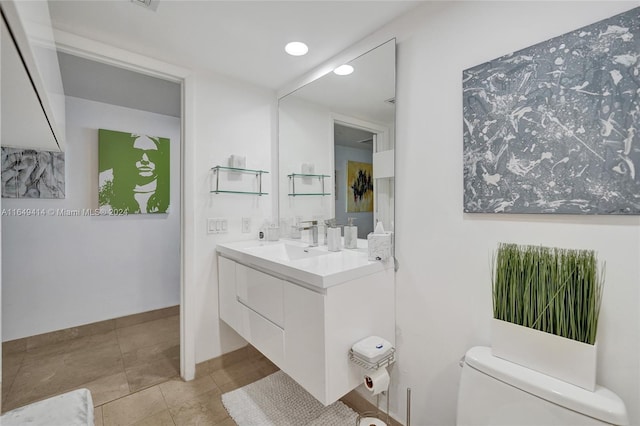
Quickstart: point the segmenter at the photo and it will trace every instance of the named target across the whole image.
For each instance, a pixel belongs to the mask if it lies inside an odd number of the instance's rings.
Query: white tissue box
[[[387,356],[391,351],[393,347],[391,343],[380,337],[376,336],[370,336],[354,344],[352,348],[354,355],[361,359],[373,364]]]
[[[386,232],[381,234],[369,233],[367,238],[368,242],[368,260],[371,261],[380,260],[384,261],[392,256],[391,250],[392,244],[392,236],[390,232]]]

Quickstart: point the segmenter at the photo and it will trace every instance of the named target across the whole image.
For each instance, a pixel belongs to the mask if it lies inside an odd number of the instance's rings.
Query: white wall
[[[67,97],[66,184],[66,198],[58,200],[24,199],[2,199],[3,209],[84,209],[97,207],[98,128],[164,136],[171,139],[171,212],[166,214],[114,217],[64,216],[58,213],[30,217],[2,216],[2,286],[3,306],[2,337],[4,341],[179,304],[180,286],[179,276],[180,270],[180,208],[180,119],[71,97]]]
[[[464,2],[430,3],[385,29],[398,37],[396,210],[397,252],[400,268],[397,273],[396,296],[398,362],[393,376],[392,407],[398,418],[404,418],[406,387],[412,387],[412,425],[454,425],[459,372],[458,361],[469,347],[490,344],[491,315],[490,258],[499,241],[594,249],[607,264],[606,285],[599,332],[598,383],[614,391],[626,402],[631,424],[640,424],[640,269],[640,217],[609,216],[512,215],[462,214],[462,70],[632,8],[638,2]]]
[[[334,150],[335,154],[335,165],[337,185],[337,195],[335,203],[335,216],[338,224],[348,224],[347,218],[352,217],[357,219],[353,222],[358,228],[358,238],[366,239],[368,234],[373,231],[373,212],[362,212],[346,213],[346,207],[347,197],[352,195],[346,188],[347,161],[354,161],[372,164],[372,150],[366,150],[336,145]]]
[[[324,189],[326,193],[333,193],[334,184],[333,157],[333,123],[330,108],[311,103],[290,96],[280,101],[279,116],[279,168],[282,172],[279,177],[281,191],[280,196],[279,214],[280,218],[310,220],[320,217],[324,219],[334,217],[334,201],[332,196],[287,196],[292,187],[288,175],[294,173],[302,173],[301,167],[303,163],[310,163],[314,165],[316,174],[322,174],[330,176],[324,179]],[[296,193],[315,193],[322,192],[321,182],[314,178],[295,178]]]
[[[273,203],[278,202],[272,193],[272,183],[277,181],[272,165],[273,126],[276,108],[275,93],[213,74],[198,72],[193,77],[194,128],[192,138],[195,144],[193,155],[193,170],[189,171],[195,181],[194,191],[195,203],[194,222],[195,234],[193,239],[194,257],[188,261],[194,262],[194,278],[186,283],[191,288],[195,328],[195,361],[201,362],[238,348],[247,343],[218,318],[218,289],[217,268],[215,248],[218,242],[257,238],[258,229],[265,220],[271,220]],[[226,166],[231,154],[246,156],[246,168],[266,170],[272,172],[263,176],[263,191],[270,193],[265,196],[234,194],[211,194],[212,176],[211,167],[218,165]],[[206,231],[207,218],[227,218],[229,228],[228,233],[208,235]],[[221,175],[221,186],[231,185],[238,190],[243,187],[254,191],[255,176],[243,175],[240,181],[227,181],[225,175]],[[251,217],[252,233],[241,233],[242,217]]]

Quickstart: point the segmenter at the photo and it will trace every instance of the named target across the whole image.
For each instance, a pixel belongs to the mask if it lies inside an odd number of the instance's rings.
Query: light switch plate
[[[212,234],[217,232],[216,226],[217,222],[215,218],[208,218],[207,221],[207,232],[208,234]]]
[[[251,218],[247,217],[243,217],[242,220],[242,233],[250,233],[251,231]]]
[[[228,223],[226,218],[207,218],[207,234],[214,234],[227,233],[228,229]]]

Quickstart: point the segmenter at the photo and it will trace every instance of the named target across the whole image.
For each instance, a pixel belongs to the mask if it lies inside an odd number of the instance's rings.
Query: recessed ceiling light
[[[348,75],[352,73],[353,73],[354,69],[352,66],[348,65],[345,64],[340,66],[335,69],[334,68],[334,73],[341,76]]]
[[[285,47],[285,51],[289,54],[293,56],[300,56],[304,55],[308,52],[308,48],[306,44],[301,42],[289,42]]]

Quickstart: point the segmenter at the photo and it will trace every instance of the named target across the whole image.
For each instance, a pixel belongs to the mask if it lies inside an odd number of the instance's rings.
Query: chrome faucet
[[[311,230],[312,237],[312,241],[310,244],[310,246],[314,247],[318,246],[318,222],[317,220],[314,220],[310,221],[304,221],[299,223],[309,223],[310,225],[306,227],[300,227],[299,230]]]

